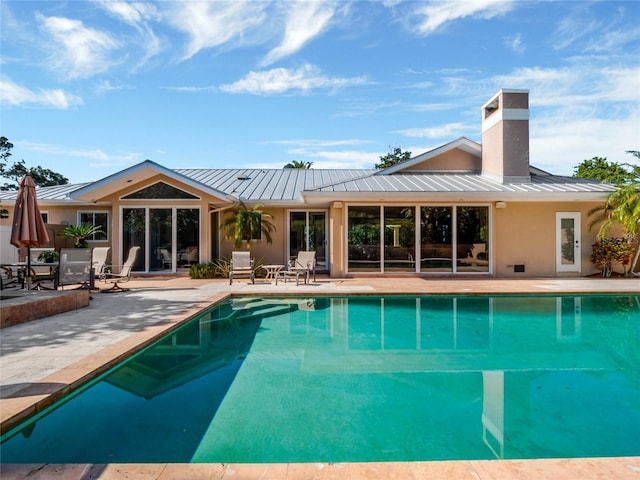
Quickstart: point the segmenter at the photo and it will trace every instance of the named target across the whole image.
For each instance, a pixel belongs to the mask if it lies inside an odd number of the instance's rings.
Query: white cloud
[[[263,65],[269,65],[280,59],[290,55],[300,50],[305,44],[325,30],[335,12],[335,5],[331,2],[322,0],[318,1],[306,1],[286,2],[282,3],[287,7],[287,18],[284,36],[281,44],[269,52],[263,61]]]
[[[110,35],[101,31],[85,27],[81,21],[60,17],[46,17],[37,12],[36,18],[40,24],[41,31],[50,36],[51,45],[48,47],[51,51],[49,62],[50,69],[69,78],[85,78],[105,71],[115,63],[110,57],[113,51],[120,47],[120,43]]]
[[[640,114],[637,110],[626,117],[614,119],[582,118],[565,119],[558,121],[556,117],[551,116],[544,118],[534,118],[530,126],[531,131],[530,146],[530,161],[533,165],[556,174],[573,175],[573,168],[584,160],[595,156],[606,157],[609,161],[620,162],[629,162],[632,158],[624,152],[628,150],[640,150]]]
[[[451,123],[432,128],[413,128],[400,130],[392,132],[408,137],[429,138],[443,138],[458,137],[462,135],[462,133],[469,130],[468,126],[459,122]]]
[[[138,32],[143,42],[137,41],[136,44],[141,44],[145,52],[139,64],[144,64],[152,57],[158,54],[161,49],[161,43],[151,27],[150,22],[159,18],[155,5],[148,3],[129,2],[109,0],[103,0],[98,4],[112,15],[130,25]]]
[[[177,2],[174,7],[165,12],[166,19],[171,25],[187,34],[190,39],[183,60],[191,58],[201,50],[222,45],[233,40],[240,41],[248,30],[262,24],[266,17],[265,10],[268,4],[267,2],[238,0],[231,2]]]
[[[516,53],[520,55],[524,54],[526,48],[523,43],[521,34],[517,34],[516,36],[512,37],[508,37],[504,38],[504,44]]]
[[[490,19],[505,13],[515,7],[513,0],[453,0],[439,1],[420,2],[416,8],[414,14],[420,17],[424,17],[417,27],[417,31],[422,34],[429,34],[434,32],[449,22],[468,17],[474,17],[482,19]]]
[[[116,154],[110,154],[98,149],[80,149],[63,146],[25,141],[20,141],[20,147],[26,150],[54,156],[70,157],[83,159],[88,161],[87,166],[92,167],[115,167],[121,165],[128,165],[143,160],[143,155],[136,152],[128,152]]]
[[[31,105],[59,109],[67,109],[71,107],[83,104],[82,98],[65,92],[59,89],[41,89],[34,91],[19,85],[6,78],[0,79],[0,99],[1,103],[9,106],[18,106]]]
[[[279,68],[257,72],[251,71],[243,78],[231,84],[220,85],[220,90],[229,93],[240,93],[263,94],[283,93],[291,90],[308,91],[316,89],[336,89],[349,86],[366,84],[367,80],[363,77],[344,78],[328,77],[322,74],[319,68],[311,65],[306,64],[297,69]]]

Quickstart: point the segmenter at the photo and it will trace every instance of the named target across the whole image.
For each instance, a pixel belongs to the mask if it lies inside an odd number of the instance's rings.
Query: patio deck
[[[66,394],[88,379],[109,368],[131,353],[142,348],[194,315],[204,306],[233,294],[285,295],[290,294],[410,294],[431,293],[450,294],[545,293],[550,294],[640,292],[640,280],[583,278],[511,280],[493,279],[444,279],[407,276],[393,279],[363,277],[339,279],[321,277],[307,285],[279,284],[257,281],[254,286],[243,280],[229,287],[227,280],[193,280],[186,277],[159,277],[137,278],[129,282],[130,291],[111,294],[92,293],[91,306],[3,329],[0,362],[0,424],[3,431]],[[595,478],[640,479],[640,457],[626,458],[595,458],[573,459],[382,463],[230,465],[208,464],[0,465],[0,476],[4,479],[31,478],[98,479],[143,478],[149,479],[198,478],[242,479],[249,478],[294,480],[315,478],[362,479],[384,478],[417,479],[439,478],[456,479],[534,478],[538,479]]]

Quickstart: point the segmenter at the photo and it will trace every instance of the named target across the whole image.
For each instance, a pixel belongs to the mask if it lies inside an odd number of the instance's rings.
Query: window
[[[86,240],[93,241],[104,241],[109,239],[108,231],[109,225],[108,216],[108,212],[94,211],[86,211],[82,212],[79,212],[79,223],[85,223],[87,222],[100,227],[103,233],[97,233]]]
[[[49,220],[49,215],[47,211],[40,211],[41,216],[44,223],[47,224],[49,223],[48,218]]]

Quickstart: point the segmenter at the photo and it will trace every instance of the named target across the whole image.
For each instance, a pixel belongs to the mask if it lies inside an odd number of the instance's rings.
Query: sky
[[[511,0],[381,1],[163,1],[159,2],[87,1],[0,1],[0,133],[14,145],[11,158],[61,173],[72,183],[92,182],[148,159],[170,168],[280,168],[292,161],[312,162],[312,168],[371,168],[395,147],[417,155],[462,137],[481,142],[481,106],[501,89],[528,89],[530,97],[530,164],[559,175],[571,175],[579,162],[597,156],[616,162],[635,162],[627,150],[640,150],[640,1],[533,1]]]

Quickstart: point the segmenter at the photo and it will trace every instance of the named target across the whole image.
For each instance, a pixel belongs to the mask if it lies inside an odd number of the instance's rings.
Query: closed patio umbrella
[[[28,288],[30,288],[31,267],[30,264],[30,247],[43,247],[47,245],[49,241],[49,237],[44,223],[41,216],[37,201],[35,184],[33,180],[30,176],[26,175],[21,180],[19,189],[17,194],[12,226],[10,243],[19,248],[27,247],[27,264],[26,279]]]

